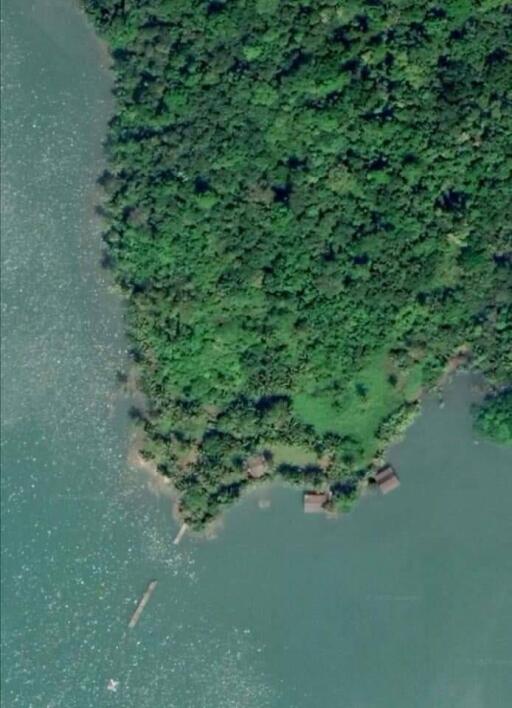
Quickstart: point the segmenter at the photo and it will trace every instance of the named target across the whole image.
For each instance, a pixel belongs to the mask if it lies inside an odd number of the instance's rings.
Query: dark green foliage
[[[348,477],[343,480],[335,483],[331,486],[331,490],[332,496],[329,502],[328,507],[336,511],[349,511],[356,500],[358,495],[358,481],[356,477]]]
[[[475,411],[475,427],[478,432],[487,437],[499,443],[512,445],[512,388],[500,393],[494,395],[486,399],[481,407],[478,407]]]
[[[277,469],[277,473],[285,480],[293,483],[304,484],[312,488],[318,488],[325,484],[326,479],[326,475],[324,470],[318,466],[314,465],[295,466],[288,464],[282,464]]]
[[[144,425],[156,460],[182,492],[182,515],[200,525],[240,491],[247,456],[283,443],[328,459],[319,473],[332,483],[371,463],[424,389],[434,383],[457,348],[470,348],[475,365],[497,383],[510,380],[512,349],[511,252],[511,68],[512,4],[498,0],[449,0],[445,2],[299,0],[82,0],[112,49],[116,74],[117,111],[108,136],[109,171],[101,177],[106,196],[108,262],[129,294],[131,332],[152,409]],[[301,476],[305,466],[292,464],[285,476]]]

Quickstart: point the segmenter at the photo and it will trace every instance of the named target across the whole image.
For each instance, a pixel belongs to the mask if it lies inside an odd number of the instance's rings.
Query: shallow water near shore
[[[102,169],[101,145],[111,107],[111,77],[102,65],[103,53],[80,12],[69,0],[4,1],[2,9],[2,312],[4,341],[2,347],[2,706],[83,708],[109,705],[131,708],[508,708],[512,691],[512,450],[474,439],[468,404],[478,396],[474,376],[460,375],[447,387],[443,409],[431,398],[403,441],[388,454],[400,473],[401,488],[385,497],[369,492],[349,515],[336,519],[302,514],[300,492],[289,488],[261,486],[226,513],[212,541],[186,536],[178,547],[171,542],[177,531],[168,497],[155,491],[147,475],[128,466],[130,435],[126,400],[115,387],[115,372],[126,364],[122,306],[99,267],[99,226],[93,217],[96,177]],[[135,630],[127,629],[128,619],[149,579],[160,581]]]

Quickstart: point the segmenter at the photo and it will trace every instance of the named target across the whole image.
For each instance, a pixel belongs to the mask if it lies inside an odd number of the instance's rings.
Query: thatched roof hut
[[[246,460],[245,467],[247,474],[250,478],[257,479],[261,478],[268,472],[269,468],[268,462],[264,455],[255,455],[250,457]]]

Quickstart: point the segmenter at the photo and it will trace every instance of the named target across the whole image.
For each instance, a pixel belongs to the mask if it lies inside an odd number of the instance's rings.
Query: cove
[[[110,82],[101,49],[76,6],[66,0],[38,0],[32,3],[3,0],[2,187],[2,546],[2,706],[167,708],[415,708],[508,708],[512,689],[512,513],[512,451],[473,438],[469,409],[477,379],[463,374],[446,389],[444,409],[433,398],[426,401],[422,415],[389,454],[401,477],[401,488],[384,498],[370,493],[346,516],[335,520],[303,515],[299,490],[263,486],[227,512],[212,541],[188,536],[175,548],[169,498],[152,490],[146,477],[126,463],[130,441],[126,402],[115,386],[115,372],[126,365],[122,306],[100,271],[99,227],[93,217],[96,178],[102,168],[102,143],[111,109]],[[151,577],[159,583],[136,628],[128,631],[128,620]]]

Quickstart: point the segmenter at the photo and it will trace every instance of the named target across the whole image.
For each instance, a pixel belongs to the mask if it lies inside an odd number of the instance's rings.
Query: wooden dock
[[[180,529],[173,542],[174,545],[178,545],[183,537],[187,529],[187,524],[183,523]]]
[[[157,580],[150,581],[137,606],[130,619],[128,627],[131,629],[135,627],[139,620],[143,611],[150,599],[152,594],[157,586]]]

